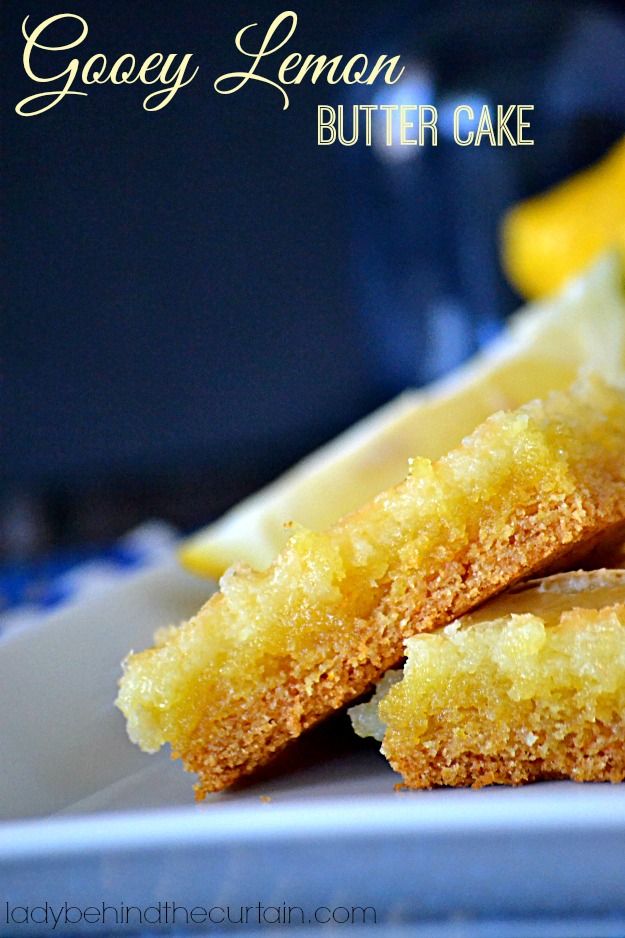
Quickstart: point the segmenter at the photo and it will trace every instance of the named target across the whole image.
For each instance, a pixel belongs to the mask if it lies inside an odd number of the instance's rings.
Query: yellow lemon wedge
[[[318,531],[405,477],[409,458],[419,456],[436,459],[454,447],[494,410],[514,408],[553,389],[566,388],[581,369],[598,372],[608,381],[619,381],[625,372],[625,296],[622,289],[622,266],[617,256],[609,253],[579,280],[573,281],[555,298],[525,307],[511,318],[501,336],[489,347],[451,375],[422,389],[407,391],[324,446],[256,494],[251,496],[185,542],[180,551],[181,562],[188,570],[207,577],[218,577],[233,563],[244,562],[259,570],[266,568],[290,536],[293,521]]]
[[[505,217],[502,228],[502,260],[509,279],[522,295],[530,299],[548,295],[559,289],[567,280],[587,267],[597,255],[613,246],[618,247],[625,257],[625,137],[603,159],[584,171],[566,180],[551,190],[518,204]]]

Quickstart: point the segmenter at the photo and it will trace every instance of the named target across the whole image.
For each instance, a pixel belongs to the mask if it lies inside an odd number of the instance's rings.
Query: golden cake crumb
[[[126,717],[130,738],[149,752],[168,742],[189,771],[198,773],[197,795],[224,788],[258,767],[306,729],[364,692],[403,656],[403,642],[412,635],[441,626],[514,583],[571,556],[625,522],[625,394],[589,379],[569,391],[490,418],[455,450],[436,462],[414,459],[407,479],[322,533],[298,529],[271,567],[262,573],[241,566],[225,573],[218,593],[189,622],[158,634],[155,648],[128,656],[117,702]]]

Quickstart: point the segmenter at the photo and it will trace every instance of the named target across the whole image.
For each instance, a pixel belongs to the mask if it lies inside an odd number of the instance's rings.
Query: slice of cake
[[[437,462],[414,460],[406,480],[322,533],[298,529],[271,567],[262,573],[235,567],[222,578],[221,589],[189,622],[158,635],[156,647],[128,657],[118,699],[131,739],[150,752],[167,742],[188,770],[198,773],[197,795],[224,788],[260,765],[307,728],[364,692],[403,656],[404,639],[447,623],[506,587],[579,551],[625,522],[625,394],[595,381],[585,381],[574,389],[490,418],[455,450]]]
[[[353,708],[350,713],[357,734],[383,740],[382,751],[408,787],[425,788],[442,785],[479,787],[490,784],[518,784],[544,778],[570,778],[580,781],[622,781],[625,777],[625,570],[601,570],[557,575],[516,587],[435,633],[415,636],[406,642],[408,657],[403,671],[392,671],[384,678],[371,702]]]

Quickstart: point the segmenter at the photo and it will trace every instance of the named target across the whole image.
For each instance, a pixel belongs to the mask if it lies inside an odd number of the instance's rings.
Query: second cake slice
[[[560,574],[518,586],[435,633],[416,636],[406,642],[408,658],[403,671],[392,671],[384,678],[372,700],[349,711],[357,734],[383,740],[382,751],[409,787],[424,788],[443,785],[480,787],[489,784],[519,784],[540,779],[571,778],[580,781],[622,781],[625,777],[625,569]]]

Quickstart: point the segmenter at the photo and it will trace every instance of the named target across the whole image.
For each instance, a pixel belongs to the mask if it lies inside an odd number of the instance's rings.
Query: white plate
[[[514,790],[396,792],[396,777],[376,751],[362,746],[343,753],[334,744],[325,756],[323,731],[313,751],[318,763],[296,766],[241,791],[192,804],[191,778],[164,754],[144,756],[126,740],[122,716],[113,707],[120,660],[131,649],[148,645],[154,628],[184,618],[199,607],[208,594],[207,584],[183,574],[172,564],[134,576],[106,594],[52,616],[34,628],[0,642],[0,728],[2,744],[0,804],[0,935],[63,934],[63,929],[7,922],[7,908],[38,905],[115,906],[119,917],[121,903],[143,907],[174,900],[178,906],[238,910],[240,906],[302,907],[307,920],[317,908],[374,907],[377,923],[405,925],[410,935],[625,935],[625,786],[550,783]],[[298,758],[310,761],[312,742],[303,745]],[[93,921],[81,930],[90,935],[102,929]],[[111,910],[103,931],[115,931]],[[251,910],[248,934],[256,922]],[[82,934],[77,925],[67,933]]]

